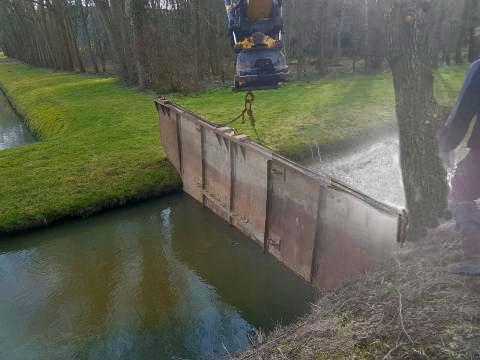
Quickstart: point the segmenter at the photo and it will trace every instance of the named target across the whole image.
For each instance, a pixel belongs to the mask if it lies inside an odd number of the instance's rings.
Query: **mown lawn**
[[[31,145],[0,151],[0,233],[42,225],[69,216],[84,216],[101,209],[120,205],[128,201],[147,198],[180,189],[180,180],[167,160],[159,142],[158,124],[152,100],[154,94],[146,94],[124,86],[116,79],[57,72],[13,64],[0,64],[0,83],[33,130],[38,134],[42,141]]]
[[[47,224],[66,217],[85,216],[102,209],[180,189],[180,180],[166,159],[159,142],[158,123],[153,104],[154,94],[127,87],[117,79],[46,70],[4,61],[0,66],[0,85],[41,140],[36,144],[0,151],[0,234]],[[381,127],[393,120],[393,91],[389,75],[352,76],[306,83],[293,83],[276,90],[256,92],[255,112],[260,141],[285,155],[297,158],[310,152],[310,144],[325,145],[353,137],[362,132]],[[223,123],[235,117],[242,109],[244,95],[224,89],[204,92],[193,96],[172,96],[173,100],[203,115],[212,121]],[[452,67],[438,75],[438,97],[444,102],[453,102],[464,75],[465,67]],[[250,125],[237,122],[233,126],[255,138]]]

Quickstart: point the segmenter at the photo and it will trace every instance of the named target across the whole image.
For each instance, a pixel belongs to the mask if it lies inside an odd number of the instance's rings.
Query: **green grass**
[[[158,123],[153,104],[153,94],[126,87],[117,79],[51,71],[5,61],[0,66],[0,84],[16,107],[42,141],[31,145],[0,151],[0,233],[35,227],[68,217],[88,215],[102,209],[120,205],[132,200],[143,199],[180,189],[180,180],[168,163],[159,143]],[[260,141],[287,156],[298,159],[310,153],[310,144],[329,145],[384,126],[393,121],[394,113],[392,82],[388,74],[372,76],[351,76],[305,83],[293,83],[276,90],[256,92],[255,112]],[[172,96],[173,100],[213,121],[223,123],[235,117],[242,110],[244,94],[224,89],[204,92],[193,96]],[[437,95],[442,102],[452,103],[464,77],[465,67],[452,67],[438,74]],[[237,122],[233,126],[257,139],[250,125]]]
[[[437,101],[445,105],[453,106],[456,100],[468,69],[467,66],[452,66],[443,68],[436,74],[435,87],[435,93]]]
[[[45,224],[70,216],[84,216],[104,208],[121,205],[128,201],[159,195],[179,189],[181,181],[168,162],[159,142],[158,124],[152,96],[124,86],[116,79],[49,71],[23,65],[0,64],[0,83],[19,111],[42,141],[34,144],[0,151],[0,233],[29,228]]]
[[[381,127],[394,120],[393,91],[390,79],[382,74],[375,76],[347,76],[337,79],[322,80],[308,83],[293,83],[274,91],[255,91],[256,99],[254,109],[258,138],[248,123],[243,124],[239,121],[231,125],[284,155],[293,158],[298,158],[310,153],[311,144],[329,145],[355,136],[362,132]],[[213,122],[224,123],[242,112],[244,93],[235,93],[226,89],[201,93],[197,96],[177,97],[174,100],[184,107],[194,110]]]

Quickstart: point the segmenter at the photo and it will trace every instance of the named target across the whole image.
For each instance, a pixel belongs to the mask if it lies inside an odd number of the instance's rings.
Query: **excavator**
[[[227,12],[229,33],[233,50],[236,54],[234,84],[233,90],[240,91],[250,91],[260,89],[275,88],[288,79],[288,67],[282,41],[283,22],[282,11],[282,0],[224,0]]]

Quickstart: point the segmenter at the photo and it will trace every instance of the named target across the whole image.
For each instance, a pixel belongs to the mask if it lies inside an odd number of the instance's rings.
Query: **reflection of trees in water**
[[[69,358],[83,356],[94,359],[127,357],[142,358],[182,356],[197,357],[202,354],[211,359],[211,352],[223,353],[223,344],[232,352],[246,345],[249,326],[235,309],[223,303],[212,287],[201,279],[183,263],[177,259],[172,247],[175,220],[169,210],[163,210],[170,201],[163,201],[122,211],[104,214],[94,218],[25,235],[0,246],[0,271],[8,276],[0,277],[0,336],[12,344],[10,348],[2,347],[0,354],[21,354],[21,358],[34,359],[44,355],[48,358]],[[10,306],[16,312],[9,317],[2,316],[9,311]],[[21,300],[14,302],[12,293]],[[23,346],[16,346],[21,343],[29,343]]]
[[[196,219],[186,224],[182,221],[185,215],[183,211],[176,211],[178,204],[183,204],[181,200],[169,209],[165,210],[162,215],[162,234],[164,255],[170,271],[170,283],[175,285],[171,288],[177,295],[175,315],[174,322],[178,325],[171,328],[179,332],[176,337],[183,339],[183,346],[188,355],[200,354],[209,355],[209,359],[214,354],[221,355],[224,351],[224,346],[233,353],[245,347],[248,341],[247,334],[253,329],[232,307],[222,302],[215,290],[184,263],[178,259],[174,249],[175,244],[178,240],[178,229],[184,230],[184,225],[187,225],[189,246],[195,247],[193,241],[196,228],[189,225],[198,224],[197,216],[190,219]],[[182,231],[179,236],[183,236]]]
[[[46,348],[50,356],[74,356],[77,350],[82,347],[92,334],[97,334],[106,328],[108,311],[111,301],[109,284],[116,270],[117,261],[98,261],[98,257],[91,245],[95,237],[88,231],[73,232],[68,235],[60,229],[48,232],[42,230],[37,238],[32,232],[33,242],[27,240],[25,245],[31,248],[12,254],[5,254],[12,264],[7,274],[16,278],[16,289],[21,297],[13,302],[17,318],[22,319],[11,335],[19,337],[22,342],[27,341],[31,348],[24,348],[24,358],[30,358],[27,354],[31,351],[31,358],[37,358],[35,354],[39,348]],[[12,286],[7,289],[1,289],[1,293],[12,290]],[[113,245],[109,239],[104,239],[109,245]],[[25,311],[30,316],[24,317]]]
[[[289,322],[309,309],[308,302],[313,300],[314,294],[313,289],[269,255],[264,254],[260,247],[242,235],[218,217],[203,209],[199,204],[185,196],[183,201],[178,201],[172,208],[172,219],[173,223],[171,233],[174,238],[172,245],[178,258],[214,287],[224,301],[239,310],[247,321],[257,327],[270,330],[275,326],[278,321]]]

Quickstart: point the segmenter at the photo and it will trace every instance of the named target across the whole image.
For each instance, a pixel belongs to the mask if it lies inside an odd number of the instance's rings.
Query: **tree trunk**
[[[145,7],[146,5],[145,0],[132,0],[131,4],[132,8],[132,20],[133,46],[137,75],[138,83],[139,87],[144,88],[148,85],[145,77],[146,74],[145,69],[146,61],[144,31],[144,22],[146,14]]]
[[[191,34],[193,50],[193,63],[194,67],[193,71],[195,86],[198,86],[201,77],[201,73],[200,48],[199,37],[195,35],[200,33],[200,21],[199,17],[200,7],[200,0],[191,0],[191,13],[192,25]]]
[[[458,64],[463,64],[464,60],[462,52],[468,35],[469,29],[471,28],[472,16],[475,10],[478,5],[478,0],[465,0],[464,5],[460,27],[457,41],[456,45],[455,56],[455,62]]]
[[[475,61],[479,58],[480,46],[479,41],[479,37],[477,33],[478,29],[474,26],[471,26],[469,32],[469,41],[468,54],[469,62],[473,63]]]
[[[131,4],[134,0],[111,0],[111,8],[113,17],[112,19],[116,29],[114,30],[118,33],[120,46],[118,50],[122,53],[124,63],[127,69],[128,79],[129,84],[134,85],[138,84],[137,75],[135,69],[134,52],[132,48],[133,43],[131,35],[132,30],[131,27],[131,11],[132,7]]]
[[[117,63],[119,75],[123,78],[129,80],[130,78],[129,69],[124,54],[123,46],[123,42],[121,37],[121,33],[118,28],[114,25],[113,20],[113,16],[112,11],[107,0],[94,0],[94,2],[99,11],[103,23],[113,52]]]
[[[321,20],[320,28],[320,46],[319,59],[317,67],[317,72],[322,76],[326,75],[328,71],[328,67],[326,51],[326,46],[328,33],[327,26],[328,14],[329,0],[322,0],[320,7],[320,22]]]
[[[338,63],[342,55],[342,38],[344,27],[346,4],[346,0],[343,0],[342,3],[340,10],[337,24],[336,35],[336,62]]]
[[[76,37],[74,33],[73,24],[71,17],[67,13],[65,20],[65,25],[68,32],[69,42],[76,59],[78,67],[80,72],[83,73],[85,72],[85,68],[81,56]]]
[[[364,59],[365,73],[369,73],[371,68],[370,60],[371,58],[370,53],[371,55],[371,48],[370,50],[371,45],[370,40],[370,32],[369,9],[369,0],[364,0],[364,5],[363,3],[364,9],[364,29],[365,33],[364,40],[364,49],[363,53],[364,55]]]
[[[87,45],[87,49],[90,59],[92,65],[95,73],[99,72],[98,64],[92,47],[92,44],[89,30],[88,29],[87,18],[87,14],[83,6],[82,1],[83,0],[76,0],[76,4],[78,8],[80,21]],[[87,1],[86,5],[88,8],[88,3]]]
[[[388,0],[386,12],[387,56],[393,74],[396,104],[396,111],[399,130],[402,173],[410,221],[408,236],[409,240],[415,240],[424,235],[427,228],[435,227],[439,219],[446,215],[448,187],[446,180],[446,173],[439,157],[439,149],[436,136],[441,119],[440,110],[433,95],[433,62],[438,48],[434,42],[438,40],[435,36],[438,17],[437,5],[428,5],[424,2],[413,0]]]

